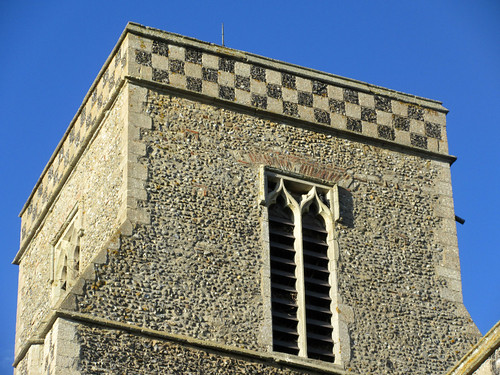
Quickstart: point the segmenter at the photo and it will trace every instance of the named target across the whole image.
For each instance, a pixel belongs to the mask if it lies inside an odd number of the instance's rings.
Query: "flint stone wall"
[[[152,129],[142,129],[140,135],[148,153],[138,161],[147,167],[147,200],[138,203],[150,216],[150,225],[136,225],[132,236],[122,236],[120,250],[109,252],[107,264],[97,267],[96,276],[101,281],[99,289],[88,287],[78,301],[78,311],[104,318],[249,349],[270,350],[270,303],[264,295],[262,216],[264,208],[259,205],[259,171],[262,165],[340,185],[341,222],[338,226],[340,252],[339,265],[339,312],[349,331],[351,358],[347,369],[360,373],[415,374],[442,373],[459,359],[477,339],[478,333],[461,301],[460,277],[448,163],[334,136],[327,130],[313,130],[209,104],[205,104],[154,90],[144,90],[143,111],[153,119]]]

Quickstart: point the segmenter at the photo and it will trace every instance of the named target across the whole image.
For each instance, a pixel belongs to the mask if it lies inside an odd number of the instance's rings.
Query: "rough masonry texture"
[[[327,373],[444,374],[478,341],[479,333],[463,305],[450,172],[454,157],[447,154],[446,110],[441,103],[129,23],[98,76],[22,211],[21,247],[14,261],[20,266],[15,374],[235,373],[284,374]],[[329,259],[331,310],[335,359],[333,363],[273,351],[273,318],[272,273],[265,182],[271,172],[308,184],[335,187],[339,216],[334,225]]]

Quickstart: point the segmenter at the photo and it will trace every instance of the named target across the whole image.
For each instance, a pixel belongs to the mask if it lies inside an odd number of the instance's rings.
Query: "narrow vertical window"
[[[306,313],[307,349],[308,357],[333,362],[335,357],[333,355],[332,320],[330,290],[331,286],[329,282],[329,278],[330,274],[328,268],[329,261],[328,252],[327,232],[325,228],[325,223],[321,216],[317,214],[317,208],[315,207],[302,217],[302,235],[304,259],[304,273]]]
[[[52,298],[55,303],[62,297],[73,287],[80,273],[80,238],[82,234],[82,230],[78,228],[79,224],[78,216],[75,211],[70,217],[63,227],[60,232],[60,236],[53,246],[52,289]]]
[[[269,228],[271,275],[272,315],[273,325],[273,344],[274,350],[297,355],[299,353],[298,340],[297,298],[296,281],[296,264],[294,242],[295,244],[293,217],[292,211],[287,207],[284,198],[279,196],[276,203],[269,207]]]
[[[334,336],[334,329],[332,321],[332,277],[330,263],[332,259],[334,232],[333,224],[336,217],[336,190],[331,187],[309,183],[267,172],[265,181],[266,189],[265,203],[268,208],[269,246],[270,256],[273,350],[276,351],[335,363]]]

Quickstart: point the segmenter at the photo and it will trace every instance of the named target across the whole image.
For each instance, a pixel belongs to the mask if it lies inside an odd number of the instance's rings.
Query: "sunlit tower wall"
[[[131,23],[127,26],[82,103],[21,212],[22,222],[20,248],[14,262],[19,265],[19,284],[15,366],[15,374],[201,373],[318,374],[444,374],[477,340],[480,334],[463,305],[450,169],[455,157],[448,154],[445,107],[439,102],[200,41]]]

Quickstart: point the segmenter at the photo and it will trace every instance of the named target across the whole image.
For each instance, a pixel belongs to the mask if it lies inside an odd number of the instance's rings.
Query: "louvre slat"
[[[326,335],[322,335],[314,333],[310,333],[310,331],[307,335],[308,339],[313,339],[328,343],[333,343],[333,339],[328,334]]]
[[[333,362],[334,360],[334,355],[330,352],[326,350],[316,349],[312,349],[311,347],[310,351],[308,348],[308,353],[310,358],[317,359],[326,360],[330,362]],[[319,358],[310,354],[315,354],[319,356],[320,357],[325,357],[329,359]]]
[[[296,291],[295,287],[290,286],[282,284],[275,282],[271,282],[271,287],[274,289],[283,290],[291,292],[296,292]]]
[[[308,250],[304,249],[303,252],[304,255],[320,259],[325,260],[329,260],[329,258],[325,255]]]
[[[303,241],[306,242],[318,245],[323,246],[327,248],[328,246],[328,245],[325,238],[325,240],[321,240],[319,239],[306,236],[302,236]]]
[[[310,325],[312,325],[320,327],[328,328],[332,329],[333,328],[330,322],[325,322],[310,318],[306,318],[307,323],[308,327]]]
[[[298,336],[297,331],[296,329],[288,327],[282,326],[275,326],[274,328],[273,326],[273,331],[277,331],[290,335]]]
[[[273,275],[277,275],[285,277],[292,279],[295,279],[295,274],[291,272],[281,271],[282,270],[273,269],[271,273]]]
[[[331,314],[331,312],[329,308],[322,307],[310,304],[308,304],[306,308],[306,311],[308,311],[308,310],[317,312],[327,314]]]
[[[286,298],[274,297],[273,295],[272,300],[272,302],[275,303],[283,304],[284,305],[296,307],[298,306],[295,301],[291,299],[290,300],[284,299]]]
[[[291,260],[276,256],[272,255],[270,260],[278,263],[282,263],[290,265],[295,265],[295,262]]]
[[[314,297],[320,299],[327,300],[331,300],[329,296],[322,293],[318,293],[313,291],[308,290],[306,294],[306,298],[308,296]]]
[[[305,280],[306,284],[307,283],[318,285],[325,287],[330,287],[330,285],[328,282],[322,281],[318,279],[309,277],[306,277]]]
[[[278,230],[273,228],[269,228],[270,235],[271,234],[272,234],[288,238],[294,239],[294,237],[292,233],[288,233],[281,231]]]
[[[278,345],[286,348],[293,349],[298,351],[299,349],[297,343],[292,343],[279,340],[273,340],[273,345]]]
[[[311,346],[309,347],[308,348],[308,353],[313,353],[318,354],[324,356],[331,357],[333,358],[334,356],[332,352],[328,350],[325,349],[312,346]]]
[[[305,263],[304,266],[304,268],[308,269],[322,272],[328,275],[330,274],[330,273],[326,267],[316,265],[309,263]]]
[[[328,233],[325,229],[318,226],[311,225],[306,223],[303,223],[302,226],[304,228],[313,231],[318,232],[324,235],[327,235]]]
[[[272,316],[288,320],[294,321],[298,321],[297,317],[293,315],[289,314],[282,313],[277,311],[273,311]]]
[[[269,221],[276,222],[283,224],[290,225],[288,226],[293,226],[294,224],[292,220],[290,219],[283,218],[272,215],[269,215]]]
[[[293,245],[287,244],[282,243],[274,241],[270,241],[270,246],[290,251],[291,252],[295,252]]]

